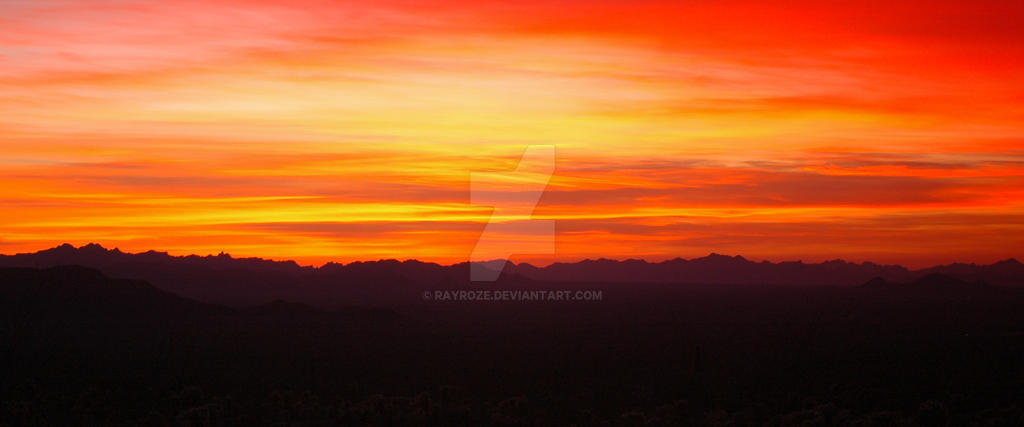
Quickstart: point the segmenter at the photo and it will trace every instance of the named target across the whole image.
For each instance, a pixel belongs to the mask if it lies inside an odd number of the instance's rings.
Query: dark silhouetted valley
[[[498,283],[468,283],[468,266],[388,261],[305,267],[293,263],[214,256],[173,257],[159,252],[128,254],[92,245],[79,248],[64,246],[41,252],[0,258],[0,425],[156,425],[225,426],[274,425],[740,425],[933,425],[1024,425],[1024,293],[1021,264],[1011,260],[985,266],[958,264],[921,270],[837,261],[819,264],[755,262],[721,255],[659,263],[601,260],[548,266],[508,265]],[[600,299],[569,301],[437,301],[429,291],[492,290],[584,290],[600,293]]]

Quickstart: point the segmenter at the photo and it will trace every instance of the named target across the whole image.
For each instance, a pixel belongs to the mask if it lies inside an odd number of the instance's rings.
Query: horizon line
[[[704,256],[691,258],[685,258],[678,256],[657,261],[640,258],[630,258],[620,259],[603,257],[595,258],[584,258],[573,261],[554,261],[544,265],[527,262],[516,263],[510,259],[502,259],[498,258],[484,261],[467,261],[445,264],[437,262],[420,260],[414,257],[401,259],[395,258],[382,258],[374,260],[357,260],[346,263],[337,261],[329,261],[319,265],[311,264],[301,264],[293,259],[284,259],[257,257],[234,257],[229,253],[222,251],[215,255],[211,253],[204,255],[193,253],[185,255],[174,255],[168,252],[151,249],[141,252],[129,252],[123,251],[117,247],[108,248],[99,243],[91,242],[77,247],[67,242],[51,247],[37,250],[33,252],[22,252],[11,254],[0,254],[5,257],[37,254],[45,251],[68,247],[78,251],[92,246],[108,252],[116,252],[128,255],[139,255],[149,253],[163,254],[175,258],[187,258],[191,257],[206,258],[226,257],[233,260],[256,260],[279,263],[290,263],[299,267],[319,269],[331,264],[345,266],[358,263],[368,263],[392,261],[404,263],[409,262],[417,262],[425,264],[432,264],[445,267],[476,263],[485,264],[497,262],[510,263],[515,266],[527,265],[538,268],[547,268],[556,264],[577,264],[589,261],[610,261],[620,263],[635,261],[651,264],[660,264],[672,261],[691,261],[715,256],[742,260],[757,264],[769,263],[774,264],[798,263],[811,265],[838,262],[856,265],[873,265],[887,267],[898,267],[913,271],[923,270],[936,267],[961,264],[965,265],[988,266],[1006,262],[1021,262],[1015,257],[1011,256],[986,264],[956,261],[946,264],[937,264],[919,268],[912,268],[902,264],[886,264],[869,261],[854,262],[839,258],[835,258],[817,262],[805,262],[801,260],[790,260],[774,261],[766,259],[758,260],[751,259],[739,254],[735,255],[729,255],[718,253],[713,251]]]

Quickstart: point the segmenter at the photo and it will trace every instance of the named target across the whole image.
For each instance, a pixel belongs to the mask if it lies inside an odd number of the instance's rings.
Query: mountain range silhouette
[[[155,251],[128,253],[94,244],[78,247],[65,244],[30,254],[0,255],[0,267],[46,268],[67,265],[76,265],[96,269],[111,277],[146,280],[158,289],[203,302],[247,306],[281,300],[328,307],[369,306],[418,301],[418,291],[467,287],[505,286],[550,288],[551,282],[566,287],[625,284],[703,284],[724,285],[858,286],[877,278],[885,282],[905,283],[939,274],[967,283],[980,282],[999,287],[1024,287],[1024,265],[1012,258],[987,265],[957,263],[916,270],[897,265],[882,265],[869,262],[857,263],[835,260],[820,263],[752,261],[742,257],[715,254],[687,260],[680,258],[659,262],[631,259],[620,261],[608,259],[587,260],[571,263],[555,263],[544,267],[508,262],[498,282],[470,284],[468,263],[445,265],[414,260],[382,260],[344,264],[328,263],[320,267],[302,266],[293,261],[276,261],[257,258],[234,258],[227,254],[175,256]]]

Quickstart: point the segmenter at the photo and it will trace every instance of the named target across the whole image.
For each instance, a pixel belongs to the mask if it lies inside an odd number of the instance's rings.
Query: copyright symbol
[[[430,300],[431,298],[431,292],[429,291],[424,291],[423,294],[423,299],[426,300]]]

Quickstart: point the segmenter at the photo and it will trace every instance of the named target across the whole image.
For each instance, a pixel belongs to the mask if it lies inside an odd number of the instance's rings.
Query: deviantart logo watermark
[[[554,220],[536,220],[531,217],[555,170],[555,145],[532,145],[527,148],[513,172],[502,172],[471,173],[471,204],[494,207],[486,227],[470,255],[470,281],[493,282],[499,277],[508,258],[517,254],[553,254],[555,250],[555,237]]]

